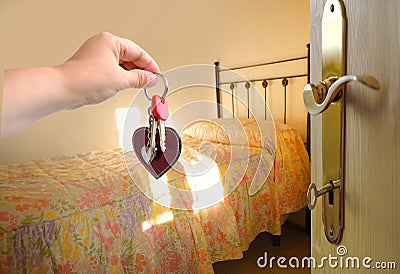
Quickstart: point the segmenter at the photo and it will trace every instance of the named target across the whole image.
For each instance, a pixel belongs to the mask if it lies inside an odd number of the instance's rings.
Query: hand
[[[155,78],[160,71],[156,63],[151,56],[133,42],[127,39],[117,37],[109,33],[100,33],[88,39],[74,55],[62,65],[51,67],[8,69],[4,71],[3,94],[3,105],[2,109],[0,137],[9,135],[29,125],[42,117],[61,110],[76,108],[83,105],[99,103],[115,95],[118,91],[129,88],[140,88]]]
[[[157,77],[153,74],[161,73],[156,63],[151,56],[133,42],[127,39],[117,37],[109,33],[101,33],[92,37],[84,43],[81,47],[67,62],[60,66],[60,69],[64,71],[65,76],[68,81],[68,88],[74,100],[71,107],[78,107],[82,105],[99,103],[115,95],[118,91],[130,88],[140,88],[150,81]]]

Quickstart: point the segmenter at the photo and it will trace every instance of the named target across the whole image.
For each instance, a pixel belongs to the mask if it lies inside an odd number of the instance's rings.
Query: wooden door
[[[317,206],[312,212],[312,255],[316,260],[316,268],[312,268],[312,273],[400,273],[400,95],[400,0],[343,0],[347,16],[347,75],[369,74],[374,76],[379,80],[381,87],[378,92],[356,83],[348,83],[345,96],[345,206],[344,210],[345,218],[343,238],[339,245],[332,245],[325,238],[322,220],[322,202],[317,200]],[[321,23],[325,1],[311,0],[310,9],[311,37],[311,83],[321,81]],[[312,143],[312,180],[321,188],[321,117],[316,116],[311,119]],[[330,267],[329,256],[337,257]],[[319,268],[323,257],[327,257],[323,267]],[[359,269],[357,269],[357,257],[359,261]]]

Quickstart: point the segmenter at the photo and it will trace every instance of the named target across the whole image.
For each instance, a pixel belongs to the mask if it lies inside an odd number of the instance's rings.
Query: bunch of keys
[[[168,82],[164,75],[160,74],[158,75],[163,79],[165,87],[164,92],[162,96],[154,95],[150,98],[147,91],[147,87],[144,88],[144,92],[147,98],[151,101],[151,105],[148,109],[149,121],[148,127],[141,127],[135,130],[132,139],[134,150],[138,158],[148,171],[157,179],[170,169],[178,159],[181,151],[181,141],[179,136],[176,131],[172,128],[165,126],[165,123],[169,116],[168,104],[166,98],[168,90]]]
[[[161,99],[159,95],[154,95],[151,99],[151,106],[148,110],[149,116],[149,126],[150,128],[148,137],[148,141],[145,153],[146,157],[146,161],[149,163],[153,161],[156,156],[158,151],[165,152],[166,148],[166,144],[165,123],[169,115],[168,106],[165,96]]]

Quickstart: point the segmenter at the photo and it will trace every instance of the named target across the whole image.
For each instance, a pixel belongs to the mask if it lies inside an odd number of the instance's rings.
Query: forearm
[[[31,68],[11,69],[5,70],[4,75],[3,87],[2,126],[0,132],[0,137],[5,137],[21,129],[26,127],[42,117],[63,109],[67,108],[73,103],[73,99],[66,88],[66,80],[64,75],[59,67],[39,67],[37,68]]]
[[[117,37],[109,33],[100,33],[88,39],[70,59],[61,65],[54,67],[11,69],[4,71],[3,91],[2,122],[0,132],[0,139],[26,127],[42,117],[61,110],[76,108],[84,105],[100,103],[113,96],[121,90],[129,88],[140,88],[150,81],[156,78],[155,74],[160,72],[158,66],[151,56],[132,41]]]

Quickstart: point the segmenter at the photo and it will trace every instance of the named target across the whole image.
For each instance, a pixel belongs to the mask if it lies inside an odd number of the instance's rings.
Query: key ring
[[[163,101],[167,94],[168,90],[168,82],[166,78],[162,73],[159,73],[155,75],[162,77],[161,78],[163,79],[164,83],[165,86],[164,91],[160,99],[162,100],[160,101]],[[147,86],[144,87],[144,92],[147,98],[147,99],[151,101],[153,99],[149,96]]]

